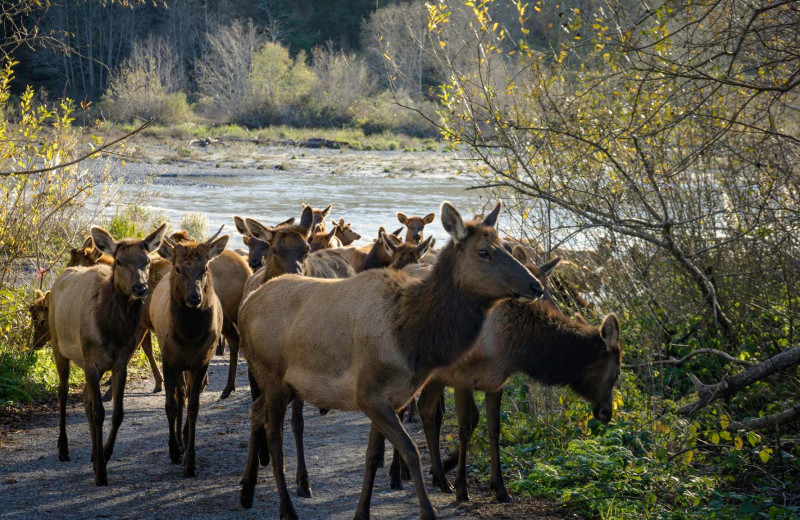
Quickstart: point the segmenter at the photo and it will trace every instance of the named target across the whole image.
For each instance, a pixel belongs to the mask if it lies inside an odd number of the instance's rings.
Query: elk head
[[[225,235],[217,238],[222,229],[221,226],[217,233],[205,242],[199,243],[192,240],[179,242],[167,237],[166,241],[171,247],[159,249],[159,253],[166,259],[171,261],[173,266],[170,277],[171,289],[171,295],[174,301],[182,301],[188,308],[196,308],[207,307],[209,302],[205,301],[211,279],[208,263],[225,251],[229,236]]]
[[[49,321],[49,304],[50,290],[44,293],[37,289],[35,301],[29,308],[33,330],[33,340],[31,348],[37,350],[43,348],[50,338]]]
[[[349,223],[345,223],[343,219],[340,219],[339,222],[334,224],[335,232],[336,230],[335,236],[339,239],[343,246],[351,245],[354,241],[361,239],[361,235],[351,229],[351,225]]]
[[[308,240],[311,233],[313,217],[311,206],[305,206],[300,221],[299,225],[281,226],[273,228],[268,228],[254,220],[247,218],[245,222],[253,237],[264,242],[269,245],[269,253],[265,258],[265,264],[268,269],[268,278],[272,278],[283,274],[300,272],[300,266],[310,250]]]
[[[66,266],[68,267],[78,266],[89,267],[97,264],[103,253],[99,249],[95,247],[91,236],[88,236],[80,248],[72,248],[70,251],[70,259]]]
[[[598,343],[600,354],[596,360],[585,367],[577,381],[571,385],[576,392],[592,404],[593,418],[607,424],[612,418],[613,410],[613,390],[620,374],[622,354],[622,347],[619,340],[620,325],[615,314],[609,314],[605,318],[596,333],[599,332]],[[587,323],[581,317],[579,322]]]
[[[331,241],[335,236],[337,227],[335,226],[329,233],[322,230],[320,225],[317,226],[309,241],[310,252],[312,252],[333,247]]]
[[[263,266],[265,258],[269,253],[269,243],[254,237],[248,227],[244,219],[238,216],[234,216],[234,220],[237,230],[243,235],[242,239],[244,244],[248,247],[248,264],[254,271]],[[275,228],[293,225],[295,218],[293,217],[283,222],[279,223]]]
[[[313,213],[313,220],[311,226],[312,230],[316,228],[321,225],[320,231],[323,232],[327,230],[326,225],[324,220],[329,214],[332,208],[332,204],[323,209],[314,209],[309,206],[305,204],[302,204],[303,210],[304,212],[306,208],[310,208]]]
[[[419,244],[423,238],[423,230],[426,224],[430,224],[435,219],[435,214],[431,213],[423,217],[416,216],[408,217],[403,212],[398,212],[397,217],[400,223],[404,224],[407,228],[405,241],[414,244]]]
[[[452,236],[452,251],[447,251],[451,247],[446,247],[440,255],[445,253],[453,259],[449,260],[452,278],[456,286],[471,299],[484,302],[487,307],[499,299],[511,297],[523,302],[531,301],[543,295],[544,287],[526,268],[505,249],[494,227],[502,205],[498,203],[491,213],[482,221],[474,221],[464,222],[456,209],[448,202],[442,202],[441,218],[444,229]],[[437,265],[441,263],[443,259],[441,255]]]
[[[144,299],[148,294],[148,273],[151,260],[149,254],[159,248],[165,233],[168,224],[164,223],[142,240],[127,238],[117,241],[104,229],[97,227],[91,228],[91,235],[95,245],[101,252],[107,254],[113,258],[112,275],[114,286],[117,291],[134,299]]]
[[[398,243],[390,236],[388,236],[384,233],[380,233],[379,238],[385,248],[388,255],[391,256],[391,266],[395,269],[402,269],[407,265],[419,263],[420,259],[427,253],[428,249],[434,245],[435,241],[433,237],[430,237],[418,245],[411,243]]]

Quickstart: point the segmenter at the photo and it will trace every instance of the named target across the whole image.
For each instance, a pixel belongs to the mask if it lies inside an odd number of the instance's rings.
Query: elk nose
[[[196,306],[200,305],[201,301],[201,299],[200,295],[196,293],[192,293],[187,297],[187,301],[190,305],[195,306]]]
[[[262,265],[262,262],[259,260],[252,260],[254,261],[250,261],[249,264],[250,268],[255,271],[255,270],[259,269]]]
[[[611,419],[611,412],[609,408],[603,407],[598,410],[596,418],[603,423],[608,423]]]
[[[134,297],[141,298],[145,298],[148,294],[148,288],[146,283],[138,283],[132,286],[132,293]]]
[[[542,286],[537,282],[532,282],[530,285],[531,294],[536,298],[543,296],[544,292]]]

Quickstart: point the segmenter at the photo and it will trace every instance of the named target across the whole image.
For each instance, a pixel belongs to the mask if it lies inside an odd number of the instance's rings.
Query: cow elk
[[[117,433],[123,418],[123,396],[127,372],[127,365],[144,332],[141,323],[143,300],[148,294],[148,272],[151,261],[149,253],[158,249],[166,229],[166,222],[142,240],[131,239],[115,240],[104,230],[96,227],[91,230],[95,246],[114,260],[112,267],[102,264],[91,267],[68,267],[56,280],[51,291],[48,317],[53,351],[59,377],[58,393],[60,413],[58,448],[60,461],[70,461],[66,431],[66,408],[67,386],[71,361],[81,367],[85,374],[84,401],[92,443],[92,457],[96,485],[108,485],[106,465],[112,454]],[[105,413],[100,393],[100,378],[109,369],[112,373],[113,412],[111,428],[105,447],[103,443],[102,429]]]
[[[328,205],[325,209],[315,209],[305,204],[302,204],[303,212],[307,208],[311,209],[313,216],[311,227],[312,230],[316,229],[319,225],[320,229],[318,230],[321,232],[326,232],[327,228],[325,221],[330,212],[332,208],[332,205]]]
[[[571,320],[557,310],[549,293],[548,278],[560,259],[556,258],[541,266],[527,264],[529,268],[545,285],[545,297],[528,304],[507,300],[496,306],[488,316],[475,346],[454,364],[436,371],[420,395],[418,404],[431,457],[433,481],[442,491],[452,493],[453,489],[444,473],[457,464],[456,493],[458,500],[469,500],[466,478],[466,453],[471,436],[478,423],[479,414],[474,397],[474,390],[484,390],[491,459],[491,488],[497,500],[508,503],[510,498],[503,481],[499,459],[500,409],[503,389],[512,375],[520,372],[545,385],[569,386],[579,395],[592,404],[594,417],[605,424],[612,418],[612,391],[620,373],[622,350],[619,340],[619,324],[615,314],[608,315],[599,328],[590,326],[584,320]],[[443,391],[446,386],[454,387],[459,430],[459,447],[452,457],[442,465],[439,448],[439,437],[441,428]],[[391,474],[393,486],[399,481],[398,468],[393,464]],[[515,258],[520,256],[515,249]]]
[[[225,235],[214,240],[219,233],[204,243],[189,241],[176,242],[168,237],[167,241],[172,248],[161,248],[160,253],[172,262],[172,269],[156,288],[149,309],[150,319],[159,340],[162,356],[166,398],[165,409],[169,425],[169,454],[173,463],[179,463],[183,454],[183,470],[186,477],[196,476],[195,455],[195,440],[196,424],[199,411],[199,397],[204,385],[210,361],[214,354],[214,349],[222,332],[224,319],[222,305],[215,292],[214,275],[209,265],[225,251],[229,237]],[[184,404],[188,395],[186,431],[181,428]]]
[[[423,217],[415,216],[408,217],[403,212],[398,212],[397,215],[398,220],[401,224],[405,225],[407,229],[406,233],[405,242],[415,244],[419,244],[423,239],[423,232],[425,225],[430,224],[435,218],[435,213],[430,213]]]
[[[487,311],[501,298],[515,297],[527,302],[542,295],[543,287],[529,271],[503,249],[494,227],[501,204],[482,222],[463,222],[457,210],[446,201],[442,206],[442,221],[451,238],[429,276],[416,280],[400,270],[373,270],[345,280],[321,280],[289,275],[272,280],[247,297],[239,310],[243,349],[262,394],[253,402],[250,447],[247,466],[242,481],[241,504],[248,509],[252,505],[260,451],[265,442],[269,450],[280,500],[280,518],[297,518],[287,489],[283,467],[283,423],[287,405],[297,395],[323,409],[362,410],[372,420],[364,482],[355,518],[368,518],[373,482],[386,438],[399,449],[412,474],[423,519],[435,518],[436,514],[424,487],[418,451],[396,415],[412,398],[435,369],[453,363],[476,339]]]
[[[335,235],[340,241],[342,246],[346,246],[350,245],[357,240],[361,239],[361,235],[351,229],[351,225],[340,218],[339,222],[334,223],[335,231]]]
[[[32,350],[38,350],[44,347],[50,340],[50,333],[48,316],[49,310],[50,290],[44,293],[38,289],[33,304],[30,305],[29,310],[33,331],[33,335],[31,347]]]
[[[262,267],[264,263],[264,259],[269,253],[269,243],[254,237],[249,230],[245,221],[242,217],[234,216],[233,218],[235,223],[236,229],[243,235],[242,239],[244,244],[248,247],[248,252],[247,257],[250,268],[254,271]],[[293,217],[283,222],[279,223],[275,228],[283,226],[292,226],[296,218]]]
[[[342,245],[338,238],[335,236],[337,227],[334,227],[330,232],[322,231],[321,229],[322,225],[317,225],[309,240],[310,252],[313,252],[325,249],[340,248]]]

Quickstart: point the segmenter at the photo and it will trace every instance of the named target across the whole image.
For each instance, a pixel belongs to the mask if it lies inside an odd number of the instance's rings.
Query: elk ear
[[[98,249],[102,252],[113,256],[119,244],[111,236],[107,231],[99,227],[91,227],[91,236],[97,249]]]
[[[397,213],[397,218],[400,223],[407,226],[408,218],[404,213],[400,212]]]
[[[600,327],[600,334],[606,345],[609,352],[614,348],[618,346],[619,336],[619,324],[616,315],[612,313],[605,317]]]
[[[88,236],[83,243],[81,247],[84,248],[88,248],[92,246],[93,246],[92,236]]]
[[[290,226],[294,224],[296,218],[292,217],[276,225],[275,227],[284,226]]]
[[[435,213],[429,213],[429,214],[424,217],[423,216],[423,221],[426,225],[432,223],[435,218]]]
[[[446,232],[451,235],[455,243],[457,243],[467,238],[468,234],[468,231],[464,225],[461,216],[455,207],[447,201],[444,201],[441,206],[441,221]]]
[[[260,240],[268,242],[275,236],[273,230],[250,218],[246,218],[245,221],[247,229],[250,231],[250,236],[251,236]]]
[[[498,216],[502,207],[502,203],[498,202],[494,209],[490,213],[483,221],[483,226],[488,226],[495,227]]]
[[[417,246],[416,247],[417,252],[420,258],[424,256],[427,252],[429,248],[433,245],[434,241],[433,236],[430,236]]]
[[[343,228],[345,227],[345,223],[343,218],[340,218],[339,222],[338,220],[338,225]]]
[[[573,317],[574,320],[579,323],[586,325],[588,325],[588,323],[586,319],[579,313],[575,313]]]
[[[327,239],[328,241],[332,240],[332,239],[336,232],[338,228],[334,226],[332,230],[327,234]]]
[[[225,249],[229,240],[229,235],[223,235],[210,244],[207,253],[207,260],[210,261],[220,255]]]
[[[164,222],[154,231],[149,235],[142,240],[141,242],[148,253],[157,250],[162,242],[167,229],[167,224],[168,223]]]
[[[98,249],[100,248],[94,247],[90,252],[88,256],[93,262],[97,263],[104,253]]]
[[[311,226],[313,222],[313,211],[311,207],[304,205],[303,211],[301,215],[301,219],[299,225],[300,227],[305,228],[307,234],[311,230]]]
[[[37,300],[44,296],[44,294],[41,290],[37,289],[35,293],[35,299]]]
[[[402,226],[401,228],[399,228],[393,232],[391,234],[395,236],[399,237],[402,232],[403,228]]]
[[[524,264],[528,262],[528,256],[523,247],[518,245],[514,245],[511,251],[512,256],[521,263]]]
[[[555,257],[549,261],[539,266],[538,266],[540,270],[544,276],[550,276],[550,275],[561,261],[561,257]]]
[[[44,302],[46,306],[49,306],[50,301],[51,291],[49,290],[44,293]]]
[[[379,239],[382,243],[385,249],[389,256],[393,256],[393,255],[397,248],[397,246],[382,230],[379,234]]]
[[[327,217],[330,212],[332,208],[332,204],[331,204],[325,208],[322,212],[322,217],[323,219]]]
[[[174,248],[168,243],[166,241],[162,242],[157,251],[157,254],[162,257],[162,258],[171,262],[173,259]]]
[[[241,234],[246,236],[250,234],[250,232],[245,222],[242,218],[238,216],[234,216],[233,218],[237,231]]]

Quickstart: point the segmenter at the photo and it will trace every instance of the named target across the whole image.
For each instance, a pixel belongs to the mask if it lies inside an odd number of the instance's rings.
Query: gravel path
[[[202,518],[278,518],[278,504],[271,466],[261,469],[253,508],[247,512],[239,506],[239,480],[246,464],[250,400],[245,363],[240,364],[237,390],[225,401],[218,400],[227,372],[227,360],[218,356],[212,361],[210,386],[202,396],[197,431],[197,479],[183,478],[180,465],[170,463],[167,448],[167,425],[164,409],[164,393],[151,394],[152,381],[129,382],[125,400],[125,417],[109,467],[109,486],[101,489],[93,484],[88,428],[82,404],[77,402],[68,408],[68,433],[72,462],[60,463],[57,458],[57,410],[38,416],[29,427],[8,436],[0,454],[0,517],[7,519],[118,518]],[[293,504],[302,519],[353,519],[363,477],[365,449],[370,425],[363,414],[334,411],[322,417],[315,408],[306,407],[306,458],[314,497],[306,500],[293,495]],[[513,508],[492,504],[485,490],[476,490],[473,483],[473,496],[479,500],[458,507],[452,495],[444,496],[431,486],[427,487],[441,518],[565,518],[569,516],[551,504],[529,501],[518,502]],[[389,489],[388,467],[392,455],[387,452],[387,465],[378,472],[372,503],[372,517],[385,519],[418,518],[417,501],[410,481],[401,492]],[[285,436],[287,482],[294,491],[295,447],[287,417]],[[407,426],[424,453],[420,424]],[[105,437],[110,423],[110,403],[106,403]]]

